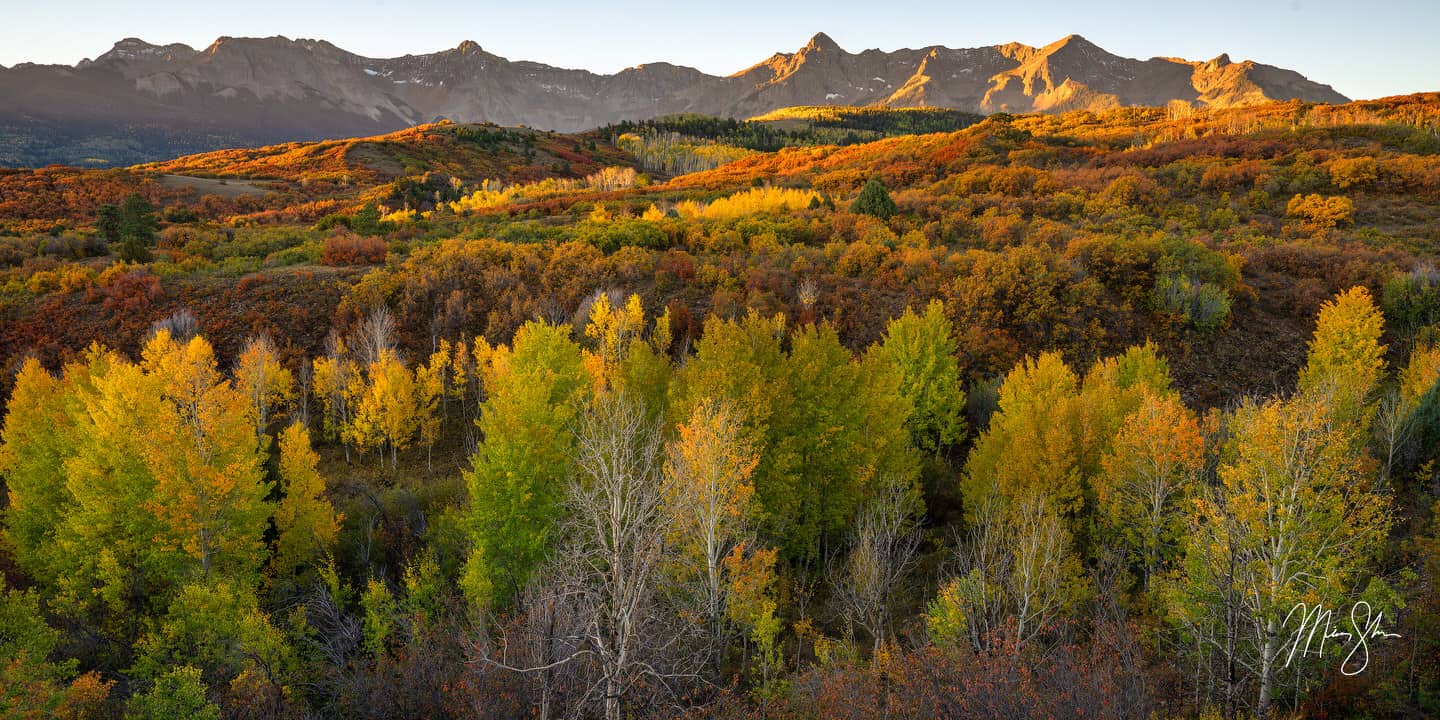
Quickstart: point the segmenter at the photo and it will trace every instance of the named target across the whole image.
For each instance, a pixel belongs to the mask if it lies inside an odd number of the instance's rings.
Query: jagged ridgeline
[[[1346,102],[1342,95],[1293,71],[1221,55],[1205,62],[1159,57],[1142,60],[1117,56],[1074,34],[1040,47],[1014,43],[959,49],[942,46],[849,52],[822,32],[794,52],[780,52],[733,74],[718,76],[666,62],[646,63],[609,75],[505,59],[468,40],[450,50],[392,58],[361,57],[320,39],[222,37],[201,51],[181,44],[156,45],[129,37],[98,57],[73,66],[21,64],[0,70],[0,166],[33,166],[54,163],[112,167],[228,147],[378,134],[445,118],[459,123],[484,122],[570,132],[684,112],[743,119],[790,107],[820,105],[950,108],[979,113],[1063,112],[1165,104],[1177,100],[1212,109],[1294,99],[1330,103]]]

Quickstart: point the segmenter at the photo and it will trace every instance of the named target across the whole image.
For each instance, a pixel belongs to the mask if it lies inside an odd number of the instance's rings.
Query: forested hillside
[[[107,172],[56,167],[0,173],[0,396],[6,399],[0,439],[0,714],[9,717],[607,717],[952,718],[1429,717],[1440,711],[1440,270],[1440,94],[1332,106],[1288,103],[1205,112],[1182,106],[1036,115],[803,108],[745,122],[686,116],[574,135],[446,123],[373,138],[229,151]]]

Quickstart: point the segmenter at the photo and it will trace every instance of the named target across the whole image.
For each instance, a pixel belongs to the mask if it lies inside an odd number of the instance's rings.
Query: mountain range
[[[131,37],[104,54],[73,66],[22,64],[0,70],[0,165],[77,164],[128,164],[213,149],[386,132],[442,118],[569,131],[681,112],[743,118],[794,105],[946,106],[974,112],[1056,112],[1185,101],[1197,106],[1224,107],[1290,99],[1331,103],[1346,102],[1346,97],[1293,71],[1222,55],[1204,62],[1161,57],[1139,60],[1116,56],[1075,34],[1039,48],[1016,43],[965,49],[942,47],[850,53],[822,33],[793,53],[780,53],[725,78],[664,62],[640,65],[609,75],[502,58],[467,40],[452,50],[386,59],[364,58],[324,40],[222,37],[201,51],[182,44],[154,45]]]

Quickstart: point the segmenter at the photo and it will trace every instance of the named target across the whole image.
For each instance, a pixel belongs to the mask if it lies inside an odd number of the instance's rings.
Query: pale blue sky
[[[1180,2],[1030,0],[1023,2],[952,0],[833,0],[829,2],[644,0],[467,2],[463,0],[354,0],[350,2],[303,2],[299,0],[233,0],[217,3],[176,0],[71,0],[66,1],[0,0],[6,20],[0,27],[0,65],[27,61],[69,64],[104,53],[116,40],[132,35],[159,44],[179,41],[202,49],[220,35],[325,38],[346,49],[373,57],[443,50],[469,38],[498,55],[607,72],[646,62],[669,61],[724,75],[762,60],[774,51],[792,51],[821,30],[852,52],[873,47],[889,50],[935,44],[968,47],[1014,41],[1040,45],[1076,32],[1119,55],[1144,58],[1162,54],[1204,60],[1227,51],[1234,60],[1249,59],[1294,69],[1349,96],[1363,98],[1440,89],[1440,0],[1191,0]]]

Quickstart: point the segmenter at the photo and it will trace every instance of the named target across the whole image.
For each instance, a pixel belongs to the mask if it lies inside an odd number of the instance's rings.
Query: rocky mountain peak
[[[1039,49],[1036,55],[1055,61],[1082,63],[1107,63],[1119,58],[1081,36],[1072,34]]]
[[[842,48],[831,38],[823,32],[819,32],[812,37],[802,49],[802,51],[809,52],[825,51],[832,52],[843,52]]]
[[[1046,49],[1055,49],[1068,48],[1080,50],[1101,50],[1098,46],[1084,37],[1078,34],[1070,34],[1048,45]]]
[[[129,37],[116,42],[110,50],[97,58],[94,63],[133,62],[172,59],[178,54],[187,55],[193,54],[194,50],[186,45],[177,43],[163,46],[152,44],[139,38]]]
[[[1205,70],[1210,71],[1221,70],[1234,64],[1227,53],[1222,53],[1214,58],[1199,65]]]
[[[160,47],[136,37],[128,37],[114,43],[111,53],[126,53],[143,52],[155,50]]]

